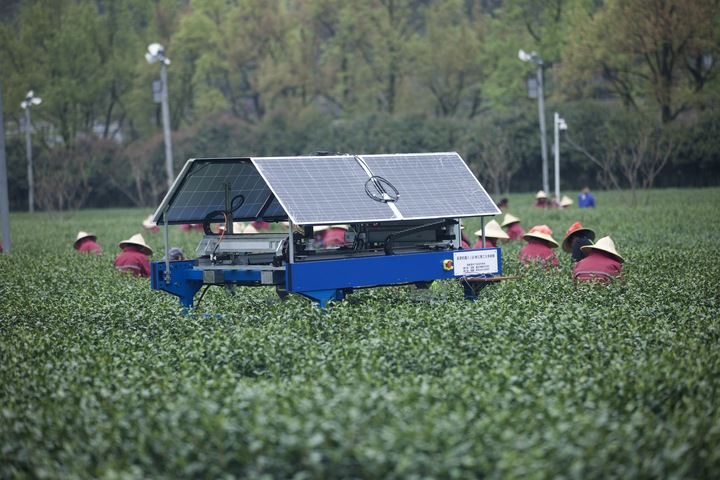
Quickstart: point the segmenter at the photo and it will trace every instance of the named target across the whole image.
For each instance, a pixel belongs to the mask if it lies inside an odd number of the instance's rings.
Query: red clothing
[[[126,245],[121,254],[116,259],[114,264],[116,269],[130,272],[135,276],[150,277],[150,264],[148,256],[143,252],[141,247],[133,245]]]
[[[187,231],[194,230],[203,231],[203,227],[202,224],[182,224],[180,228],[181,231]]]
[[[323,232],[322,241],[322,246],[323,248],[336,246],[345,245],[348,243],[345,240],[345,234],[346,230],[339,228],[329,228]]]
[[[510,238],[504,241],[521,240],[525,233],[524,229],[523,229],[518,221],[509,225],[506,232]]]
[[[522,248],[519,255],[520,262],[524,265],[538,261],[545,266],[551,265],[558,266],[558,260],[553,249],[549,247],[547,243],[539,239],[530,238],[527,245]]]
[[[592,281],[596,281],[606,285],[609,283],[611,278],[622,278],[622,263],[614,257],[597,250],[591,249],[591,251],[588,256],[577,262],[573,270],[573,280]]]
[[[77,247],[78,252],[87,253],[98,254],[102,254],[103,250],[91,237],[85,237],[87,238],[81,239]]]
[[[496,246],[494,239],[487,237],[486,236],[485,243],[486,244],[485,248],[495,248]],[[483,248],[482,245],[482,237],[479,237],[475,244],[474,248]]]
[[[269,222],[263,221],[254,221],[250,224],[257,230],[263,230],[271,228]]]

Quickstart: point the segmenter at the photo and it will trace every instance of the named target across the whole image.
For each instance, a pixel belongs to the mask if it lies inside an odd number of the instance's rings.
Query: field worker
[[[508,213],[504,217],[501,225],[503,228],[507,227],[506,232],[508,236],[510,241],[523,239],[522,238],[525,233],[524,229],[520,226],[520,219]]]
[[[346,245],[345,236],[345,232],[350,228],[346,225],[320,225],[314,227],[314,244],[315,248],[325,248],[337,246]]]
[[[187,260],[183,250],[179,247],[172,247],[169,251],[167,257],[171,261],[178,261]],[[166,261],[166,257],[162,257],[161,262]]]
[[[509,239],[508,234],[503,231],[500,225],[494,220],[492,220],[485,225],[485,248],[495,248],[497,245],[497,241],[501,239],[505,240]],[[475,234],[478,238],[475,244],[474,248],[482,248],[482,229],[475,232]]]
[[[567,195],[563,195],[559,203],[559,208],[564,209],[565,209],[574,203],[572,199],[570,199]]]
[[[270,229],[270,225],[269,222],[258,220],[251,222],[251,224],[256,230],[257,231]]]
[[[159,228],[155,222],[153,222],[153,215],[151,214],[144,220],[143,221],[143,228],[146,230],[150,231],[155,232],[159,231]]]
[[[203,231],[203,227],[202,224],[183,224],[179,227],[181,231]]]
[[[585,186],[582,190],[578,197],[578,208],[595,208],[595,200],[592,194],[591,194],[588,186]]]
[[[497,203],[497,207],[502,211],[505,211],[509,206],[509,202],[508,198],[504,197]]]
[[[522,238],[528,242],[521,250],[519,256],[520,262],[524,265],[535,262],[539,262],[544,266],[558,266],[558,260],[553,249],[559,247],[557,243],[552,237],[552,232],[547,225],[539,225],[531,228]]]
[[[88,253],[98,255],[102,254],[103,252],[102,248],[96,242],[97,236],[93,233],[89,233],[81,231],[77,233],[77,237],[73,245],[74,249],[81,253]]]
[[[154,252],[145,242],[142,234],[135,234],[130,239],[120,242],[119,246],[123,251],[116,259],[114,264],[116,269],[132,273],[135,276],[150,277],[150,266],[149,257]]]
[[[535,207],[546,208],[550,206],[551,206],[548,201],[547,195],[543,190],[539,190],[541,191],[538,191],[535,197],[536,200],[534,204]]]
[[[471,240],[468,235],[464,230],[465,230],[465,225],[461,225],[461,249],[468,249],[472,248],[470,246]]]
[[[600,283],[606,285],[613,279],[618,278],[622,279],[622,264],[624,261],[623,257],[618,254],[613,241],[608,235],[600,239],[593,245],[585,245],[580,249],[588,256],[576,263],[573,272],[573,281],[595,281]]]
[[[592,245],[595,237],[595,232],[588,228],[583,227],[580,222],[575,221],[568,229],[565,233],[565,237],[561,245],[564,252],[571,253],[574,261],[578,262],[587,256],[582,252],[581,247],[588,245]]]

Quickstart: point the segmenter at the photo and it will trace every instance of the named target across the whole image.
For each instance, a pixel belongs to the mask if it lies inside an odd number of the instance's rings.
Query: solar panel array
[[[246,158],[198,159],[188,161],[155,214],[155,221],[162,224],[162,212],[167,209],[168,223],[200,223],[210,212],[227,209],[227,191],[231,199],[243,194],[245,201],[234,213],[235,220],[255,220],[268,200],[273,199],[263,217],[267,219],[289,219],[299,225],[374,222],[399,220],[468,217],[499,214],[496,205],[457,153],[439,153],[374,155],[355,156],[351,155]],[[383,189],[393,197],[397,190],[397,200],[384,203],[372,199],[380,197]]]

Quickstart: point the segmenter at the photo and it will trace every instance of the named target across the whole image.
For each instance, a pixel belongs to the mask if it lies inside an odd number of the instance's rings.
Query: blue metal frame
[[[287,264],[285,271],[285,289],[289,292],[300,294],[313,300],[322,308],[330,301],[338,301],[344,299],[345,291],[357,288],[425,282],[443,279],[461,278],[456,274],[452,263],[455,253],[468,253],[485,250],[497,250],[498,271],[481,275],[490,276],[501,273],[502,267],[499,249],[471,249],[378,256],[358,257],[300,262]],[[178,296],[183,306],[189,308],[193,306],[193,299],[204,283],[204,274],[218,275],[217,284],[229,283],[246,286],[261,286],[261,270],[220,269],[208,271],[195,268],[195,260],[170,262],[170,282],[165,281],[166,264],[162,262],[151,262],[151,288],[165,291]],[[472,300],[477,297],[469,292],[466,292],[466,298]]]

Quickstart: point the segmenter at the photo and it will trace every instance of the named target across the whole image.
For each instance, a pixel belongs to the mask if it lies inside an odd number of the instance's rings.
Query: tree
[[[580,144],[574,141],[568,133],[564,136],[571,147],[595,163],[601,170],[601,178],[606,185],[616,189],[629,188],[631,197],[629,204],[634,208],[638,202],[638,191],[651,188],[657,176],[667,164],[671,155],[677,146],[666,129],[641,116],[636,115],[607,119],[604,128],[607,133],[603,143],[605,150],[593,154]]]
[[[573,27],[563,61],[563,76],[567,84],[594,88],[596,78],[603,78],[611,90],[620,97],[627,107],[639,110],[644,100],[652,100],[659,110],[659,118],[665,123],[675,120],[680,114],[705,103],[703,94],[718,77],[717,59],[720,54],[720,3],[716,0],[609,0],[598,8],[577,7],[572,18]]]
[[[482,100],[482,86],[485,70],[482,65],[483,45],[483,27],[480,19],[474,22],[464,13],[464,3],[460,0],[450,0],[442,2],[436,2],[422,10],[425,21],[424,35],[415,37],[412,55],[415,59],[412,77],[414,81],[429,91],[434,101],[434,112],[440,116],[456,115],[462,109],[465,116],[472,118],[477,114]]]

